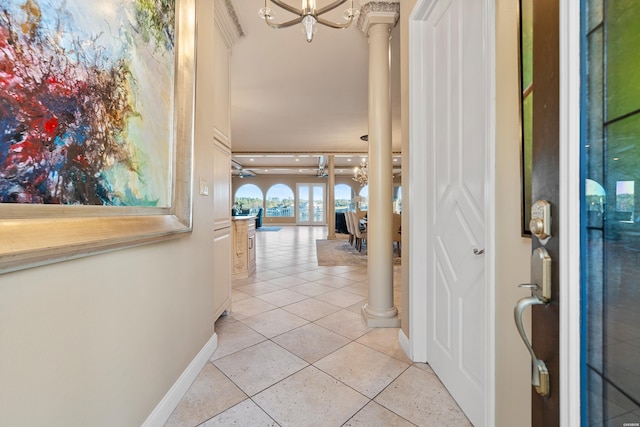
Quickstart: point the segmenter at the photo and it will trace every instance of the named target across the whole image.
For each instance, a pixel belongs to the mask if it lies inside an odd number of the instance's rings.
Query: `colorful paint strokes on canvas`
[[[97,2],[82,0],[11,0],[0,5],[0,203],[169,207],[171,198],[171,170],[173,146],[173,116],[175,0],[104,0]]]

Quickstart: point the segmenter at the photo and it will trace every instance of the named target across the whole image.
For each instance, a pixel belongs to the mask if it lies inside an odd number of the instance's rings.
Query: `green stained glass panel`
[[[640,164],[640,144],[638,144],[640,137],[640,115],[636,114],[607,126],[607,152],[606,156],[607,166],[607,180],[614,183],[618,181],[636,180],[640,174],[638,167]]]
[[[533,0],[521,0],[521,47],[522,86],[524,92],[532,84],[533,58]]]
[[[606,102],[608,122],[630,112],[640,109],[640,2],[636,0],[616,0],[607,2],[606,15],[607,35],[606,33],[607,47],[606,59],[607,69],[606,81],[607,85],[607,97]]]
[[[524,223],[527,229],[531,218],[532,186],[532,154],[533,104],[533,93],[531,93],[523,100],[523,188],[523,192],[524,208],[523,206]]]

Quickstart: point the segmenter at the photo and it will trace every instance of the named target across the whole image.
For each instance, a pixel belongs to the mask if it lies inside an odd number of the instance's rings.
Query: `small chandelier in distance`
[[[354,175],[352,179],[357,182],[363,187],[368,184],[368,164],[366,159],[362,159],[360,165],[354,168]]]
[[[310,43],[316,30],[317,23],[333,28],[340,29],[349,27],[352,23],[357,13],[353,6],[353,0],[351,0],[351,7],[344,12],[345,23],[334,23],[319,16],[330,11],[345,3],[348,0],[337,0],[330,4],[317,10],[316,7],[316,0],[302,0],[302,5],[300,9],[293,7],[281,0],[265,0],[265,6],[258,11],[260,15],[271,28],[277,29],[286,28],[301,23],[308,43]],[[272,22],[273,17],[269,6],[272,3],[287,11],[299,16],[292,20],[281,23],[276,23]]]

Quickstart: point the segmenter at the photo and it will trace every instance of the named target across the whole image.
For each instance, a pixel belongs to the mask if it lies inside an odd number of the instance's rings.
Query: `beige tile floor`
[[[288,226],[278,232],[257,232],[257,272],[249,278],[233,282],[232,311],[217,321],[218,347],[167,422],[165,426],[238,426],[242,427],[273,426],[470,426],[468,420],[428,365],[411,362],[398,346],[398,329],[375,329],[364,326],[359,313],[367,294],[367,276],[365,267],[321,267],[317,265],[315,241],[326,237],[326,227]],[[399,305],[400,266],[394,268],[394,295]]]

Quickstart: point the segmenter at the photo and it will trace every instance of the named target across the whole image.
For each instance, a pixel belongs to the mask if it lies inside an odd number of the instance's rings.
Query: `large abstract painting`
[[[3,5],[0,22],[0,202],[60,204],[144,206],[168,206],[170,199],[170,170],[172,147],[172,119],[174,76],[175,5],[173,0],[104,0],[97,2],[82,0],[10,0]]]
[[[195,86],[195,0],[5,0],[0,5],[0,236],[0,273],[169,238],[191,231],[192,192],[191,183]]]

